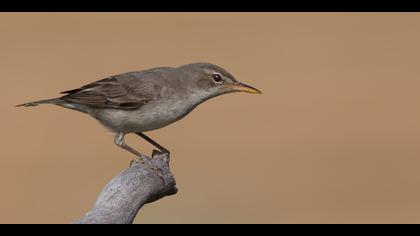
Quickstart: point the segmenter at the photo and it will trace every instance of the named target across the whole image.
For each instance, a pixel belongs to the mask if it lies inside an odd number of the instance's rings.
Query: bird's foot
[[[169,165],[170,159],[170,152],[167,150],[161,151],[163,150],[158,150],[154,149],[152,153],[152,158],[156,157],[154,156],[164,155],[163,159],[167,165],[168,163]]]
[[[142,156],[138,156],[130,162],[130,167],[132,167],[139,163],[139,164],[147,166],[149,169],[153,170],[162,181],[165,186],[165,184],[163,172],[161,169],[154,166],[152,162],[151,163],[151,158],[145,155],[140,155]],[[152,159],[154,155],[152,153]],[[166,160],[165,161],[166,163]]]

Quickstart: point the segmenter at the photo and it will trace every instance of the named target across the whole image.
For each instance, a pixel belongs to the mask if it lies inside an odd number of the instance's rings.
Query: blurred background
[[[0,13],[1,136],[0,173],[0,223],[67,223],[80,217],[91,208],[101,190],[110,179],[128,166],[133,156],[114,145],[112,135],[93,119],[81,113],[50,105],[28,108],[15,108],[14,105],[33,100],[56,97],[59,93],[115,74],[161,66],[176,66],[193,62],[212,62],[227,69],[240,80],[262,90],[264,95],[237,93],[219,97],[203,104],[182,120],[162,129],[147,134],[172,151],[171,165],[180,193],[144,207],[134,223],[420,223],[420,78],[420,30],[420,14],[374,13],[70,13]],[[146,153],[151,153],[151,145],[130,134],[126,142]]]

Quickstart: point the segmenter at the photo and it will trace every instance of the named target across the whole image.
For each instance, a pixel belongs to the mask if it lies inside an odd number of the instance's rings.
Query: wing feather
[[[115,77],[111,77],[91,83],[80,88],[66,91],[61,93],[68,93],[60,99],[72,103],[82,104],[97,108],[133,109],[137,109],[143,106],[159,96],[160,86],[150,80],[144,81],[137,81],[134,83],[128,83],[131,81],[125,80],[119,80]]]

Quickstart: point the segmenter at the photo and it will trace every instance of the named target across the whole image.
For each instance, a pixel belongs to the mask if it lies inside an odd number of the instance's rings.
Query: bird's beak
[[[239,82],[231,86],[231,88],[233,91],[244,92],[256,94],[261,94],[263,93],[259,90],[253,87],[243,83]]]

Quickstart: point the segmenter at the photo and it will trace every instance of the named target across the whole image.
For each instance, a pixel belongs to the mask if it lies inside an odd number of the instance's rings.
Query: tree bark
[[[93,208],[82,218],[72,223],[78,224],[131,224],[139,211],[143,205],[156,201],[164,197],[176,194],[177,190],[175,180],[169,168],[169,154],[162,154],[155,150],[152,155],[151,161],[154,166],[162,171],[163,176],[159,176],[156,171],[141,163],[134,160],[129,168],[125,170],[112,179],[105,187],[100,194]]]

